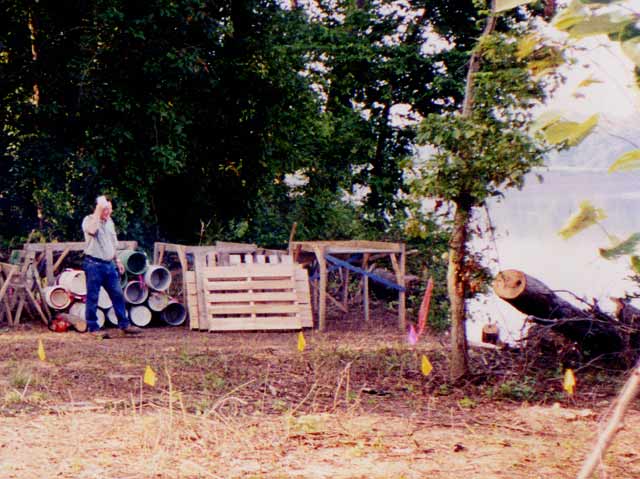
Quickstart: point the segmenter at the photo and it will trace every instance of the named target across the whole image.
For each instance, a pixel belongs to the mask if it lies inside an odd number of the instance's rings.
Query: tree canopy
[[[155,0],[131,3],[120,0],[65,1],[8,0],[1,5],[6,28],[0,31],[0,149],[2,153],[0,181],[0,237],[4,243],[24,239],[33,228],[46,240],[79,238],[79,222],[99,192],[114,197],[116,220],[124,235],[148,244],[157,239],[188,242],[227,239],[257,241],[268,246],[285,243],[291,223],[297,220],[299,238],[333,238],[381,235],[397,215],[403,216],[401,161],[413,152],[415,121],[397,121],[396,108],[405,106],[414,120],[431,113],[454,109],[462,99],[467,52],[475,35],[477,11],[472,2],[416,2],[320,1],[306,7],[267,0],[208,2],[201,0]],[[362,205],[346,200],[350,195],[363,196]]]

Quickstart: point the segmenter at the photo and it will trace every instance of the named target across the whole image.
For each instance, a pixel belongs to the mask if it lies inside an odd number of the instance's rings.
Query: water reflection
[[[522,191],[509,191],[504,199],[490,202],[488,210],[496,230],[496,247],[491,249],[497,260],[496,269],[519,269],[540,280],[555,290],[567,290],[590,302],[594,297],[603,309],[610,311],[614,308],[609,298],[634,289],[634,285],[627,278],[630,273],[627,256],[615,261],[603,260],[598,253],[598,248],[611,246],[602,228],[593,227],[568,240],[561,239],[557,232],[583,200],[587,200],[606,211],[608,217],[601,222],[607,233],[623,238],[634,232],[640,232],[640,172],[609,174],[603,169],[553,168],[541,171],[545,179],[541,184],[531,173]],[[500,325],[503,340],[513,341],[520,336],[524,315],[492,294],[470,304],[471,319],[468,328],[469,339],[480,341],[480,330],[489,317]],[[577,305],[581,303],[567,293],[558,294]],[[486,238],[476,243],[476,247],[488,244]],[[484,213],[478,212],[479,221],[484,221]]]

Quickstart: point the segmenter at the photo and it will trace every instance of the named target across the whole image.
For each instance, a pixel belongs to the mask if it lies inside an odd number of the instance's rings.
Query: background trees
[[[0,182],[0,230],[3,243],[22,241],[33,228],[45,238],[78,239],[78,225],[99,190],[114,195],[118,223],[125,235],[148,244],[157,239],[191,242],[214,239],[249,240],[276,246],[285,243],[292,222],[297,221],[300,238],[381,236],[404,210],[397,192],[403,188],[400,162],[414,151],[415,121],[399,121],[394,113],[401,104],[414,120],[426,114],[455,108],[461,98],[467,47],[477,32],[472,2],[409,2],[318,2],[307,8],[262,0],[223,2],[155,0],[134,4],[120,0],[53,1],[6,1],[2,5],[7,28],[0,31],[0,144],[2,155]],[[363,197],[362,205],[345,201],[350,193]],[[301,179],[299,185],[285,180],[294,173]]]

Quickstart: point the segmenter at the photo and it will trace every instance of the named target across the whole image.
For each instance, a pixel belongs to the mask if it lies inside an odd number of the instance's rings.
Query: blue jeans
[[[100,288],[104,287],[110,298],[116,315],[118,320],[118,328],[123,329],[127,328],[130,323],[125,306],[125,300],[121,286],[118,272],[114,263],[110,261],[104,261],[85,256],[83,267],[86,277],[87,292],[86,303],[86,316],[87,327],[89,332],[100,330],[97,320],[97,308]]]

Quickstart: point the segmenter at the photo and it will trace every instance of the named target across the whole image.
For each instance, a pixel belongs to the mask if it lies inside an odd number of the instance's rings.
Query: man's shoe
[[[98,340],[110,339],[110,337],[108,333],[100,330],[95,330],[97,331],[89,331],[86,333],[89,337],[93,339]]]
[[[142,329],[132,325],[129,325],[128,327],[121,329],[118,330],[121,335],[124,336],[132,336],[139,335],[142,333]]]

